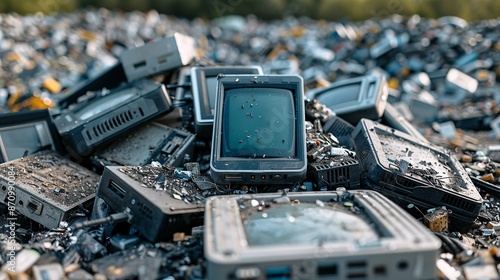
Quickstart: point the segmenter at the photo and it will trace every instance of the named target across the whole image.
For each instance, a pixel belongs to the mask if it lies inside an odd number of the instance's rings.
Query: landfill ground
[[[154,12],[113,12],[104,8],[46,15],[0,14],[0,279],[90,279],[247,279],[500,279],[500,50],[500,19],[469,23],[453,16],[434,19],[398,15],[361,22],[332,22],[292,17],[266,22],[252,16],[228,16],[210,21],[201,19],[188,20]],[[222,141],[221,148],[256,143],[256,147],[266,147],[265,122],[255,121],[274,108],[286,108],[286,102],[275,103],[256,91],[234,110],[248,111],[240,121],[221,118],[235,112],[217,115],[214,93],[233,69],[216,79],[207,71],[198,78],[192,67],[204,68],[251,65],[255,68],[240,67],[237,74],[251,73],[254,85],[271,79],[259,74],[302,76],[300,90],[290,90],[293,76],[264,89],[283,87],[304,99],[304,104],[291,101],[290,118],[276,120],[276,146],[293,144],[290,149],[235,149],[216,154],[212,148]],[[225,153],[259,163],[262,168],[245,178],[237,171],[246,165],[233,161],[236,171],[216,177],[211,161]],[[299,144],[303,144],[303,164],[308,167],[301,175],[281,170],[280,164],[301,157]],[[231,140],[219,140],[228,128],[241,130]],[[207,93],[205,106],[198,99],[198,91]],[[116,133],[112,132],[140,119],[138,123]],[[227,195],[240,197],[234,200],[216,198]],[[205,121],[206,112],[212,112],[212,121]],[[292,176],[302,176],[300,180],[288,182]],[[117,107],[128,102],[127,109]]]

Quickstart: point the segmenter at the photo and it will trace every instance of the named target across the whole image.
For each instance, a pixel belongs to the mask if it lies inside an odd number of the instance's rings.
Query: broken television
[[[362,117],[376,120],[380,118],[383,114],[389,92],[387,83],[385,77],[380,75],[369,75],[361,77],[348,79],[333,83],[329,86],[308,92],[307,97],[310,99],[316,99],[336,113],[340,117],[352,124],[355,126]]]
[[[304,118],[303,85],[302,77],[296,76],[265,75],[261,76],[245,75],[230,75],[218,78],[216,113],[214,123],[214,131],[212,143],[211,176],[215,183],[226,184],[230,183],[259,185],[266,184],[291,184],[304,180],[306,173],[306,156]],[[230,121],[236,119],[241,122]]]

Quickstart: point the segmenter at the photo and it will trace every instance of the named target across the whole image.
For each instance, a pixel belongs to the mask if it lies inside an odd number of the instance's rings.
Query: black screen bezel
[[[369,118],[374,120],[381,117],[387,101],[388,92],[387,83],[384,76],[372,74],[360,77],[340,81],[331,84],[330,86],[311,91],[307,93],[307,98],[313,100],[324,94],[335,94],[336,90],[345,86],[351,86],[354,84],[360,84],[360,87],[357,100],[337,104],[334,106],[326,106],[340,117],[352,124],[356,125],[362,116],[365,118]]]

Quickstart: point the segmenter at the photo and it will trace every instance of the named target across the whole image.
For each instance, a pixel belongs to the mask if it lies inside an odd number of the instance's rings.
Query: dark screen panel
[[[317,96],[318,101],[328,107],[333,107],[358,100],[359,95],[361,87],[361,83],[353,83],[330,90],[322,93]]]
[[[222,157],[263,157],[284,158],[296,156],[295,141],[295,125],[296,119],[294,106],[293,95],[291,90],[267,88],[243,88],[239,89],[233,89],[225,91],[223,110],[222,133]]]
[[[0,132],[0,136],[4,146],[8,159],[15,159],[20,158],[27,152],[31,154],[41,149],[42,148],[42,144],[36,129],[34,125],[32,126],[20,127],[13,129],[5,130]]]

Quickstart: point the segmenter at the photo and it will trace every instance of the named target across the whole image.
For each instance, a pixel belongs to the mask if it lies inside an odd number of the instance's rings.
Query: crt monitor
[[[194,102],[194,108],[195,130],[197,135],[204,138],[209,139],[212,137],[213,121],[214,115],[217,80],[217,76],[220,74],[263,74],[261,66],[219,66],[217,67],[195,67],[191,68],[192,89]]]
[[[260,76],[248,75],[228,75],[219,77],[212,145],[211,170],[211,177],[216,183],[223,184],[231,183],[256,185],[271,184],[291,184],[302,181],[305,177],[306,165],[305,129],[304,124],[303,79],[298,76],[264,75]]]
[[[35,111],[25,111],[3,114],[0,118],[0,163],[6,162],[26,156],[45,149],[56,151],[60,151],[60,145],[57,133],[53,124],[51,116],[48,110],[37,110]]]
[[[307,97],[312,100],[316,99],[323,104],[335,112],[339,116],[353,125],[357,124],[361,118],[368,118],[373,120],[377,120],[383,115],[389,92],[387,83],[385,77],[380,75],[368,75],[366,76],[344,80],[333,83],[329,86],[308,92]]]

